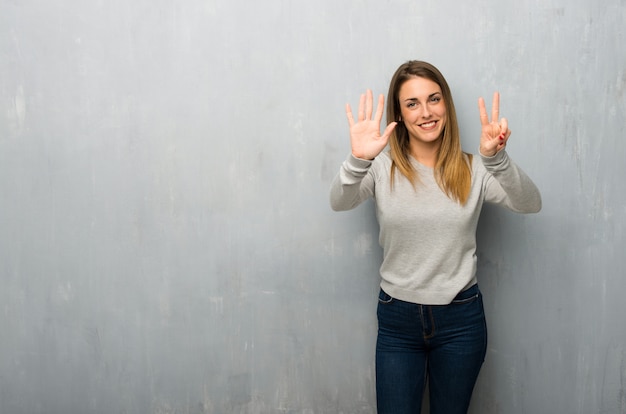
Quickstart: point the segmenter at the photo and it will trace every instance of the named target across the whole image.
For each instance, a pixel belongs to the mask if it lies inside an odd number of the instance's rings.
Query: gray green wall
[[[626,4],[625,0],[433,1],[320,0],[313,2],[228,0],[0,0],[0,414],[169,413],[264,414],[375,413],[373,354],[376,330],[375,310],[380,252],[372,203],[343,214],[329,210],[328,186],[350,149],[343,104],[355,104],[365,87],[384,94],[395,67],[409,59],[429,60],[443,70],[453,91],[466,151],[476,152],[480,127],[476,100],[500,90],[502,111],[513,132],[507,151],[539,185],[545,206],[539,215],[522,216],[487,207],[479,231],[479,278],[485,297],[490,336],[488,355],[473,399],[472,414],[626,413],[626,273],[624,269],[626,205]]]

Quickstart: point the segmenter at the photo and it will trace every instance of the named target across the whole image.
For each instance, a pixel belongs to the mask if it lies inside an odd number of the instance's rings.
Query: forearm
[[[493,201],[519,213],[535,213],[541,210],[542,204],[540,192],[534,183],[510,158],[505,150],[498,152],[494,157],[486,157],[481,155],[482,162],[487,170],[497,182],[500,188],[492,186],[487,190],[492,193],[488,195],[488,201]]]
[[[370,185],[371,181],[367,176],[372,163],[371,161],[360,159],[350,155],[342,164],[338,173],[334,179],[330,191],[330,200],[331,208],[336,211],[342,211],[349,210],[356,207],[366,199],[372,195],[372,190]]]

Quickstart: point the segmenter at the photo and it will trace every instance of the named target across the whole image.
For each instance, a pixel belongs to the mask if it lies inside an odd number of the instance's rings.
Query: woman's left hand
[[[505,148],[507,142],[511,132],[508,128],[508,121],[504,118],[499,118],[499,93],[495,92],[493,96],[492,111],[492,116],[489,120],[483,97],[479,98],[478,103],[482,128],[480,142],[480,152],[483,156],[492,157]]]

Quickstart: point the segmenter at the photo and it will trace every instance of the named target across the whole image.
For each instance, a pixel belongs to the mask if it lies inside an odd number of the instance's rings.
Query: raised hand
[[[506,147],[507,142],[511,132],[508,128],[508,122],[506,118],[499,118],[499,93],[495,92],[493,96],[491,121],[489,119],[483,97],[479,98],[478,103],[482,128],[480,142],[480,153],[485,156],[493,156]]]
[[[380,126],[383,114],[384,104],[384,99],[383,94],[379,95],[378,102],[374,118],[372,120],[373,108],[373,98],[372,91],[368,89],[366,93],[361,95],[359,104],[358,115],[358,122],[354,121],[352,110],[349,104],[346,104],[346,113],[350,128],[350,135],[352,154],[358,158],[371,160],[375,158],[385,147],[391,134],[397,123],[393,122],[389,124],[381,135],[380,130]]]

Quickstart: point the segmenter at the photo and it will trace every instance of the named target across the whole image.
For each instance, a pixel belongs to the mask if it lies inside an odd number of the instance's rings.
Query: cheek
[[[446,125],[447,123],[447,116],[445,108],[440,112],[439,117],[442,121],[442,125]]]
[[[405,110],[404,108],[400,108],[399,112],[399,116],[403,119],[405,119],[407,115]]]
[[[411,111],[404,108],[403,107],[400,111],[400,115],[401,115],[403,121],[410,122],[415,117],[413,113]]]

